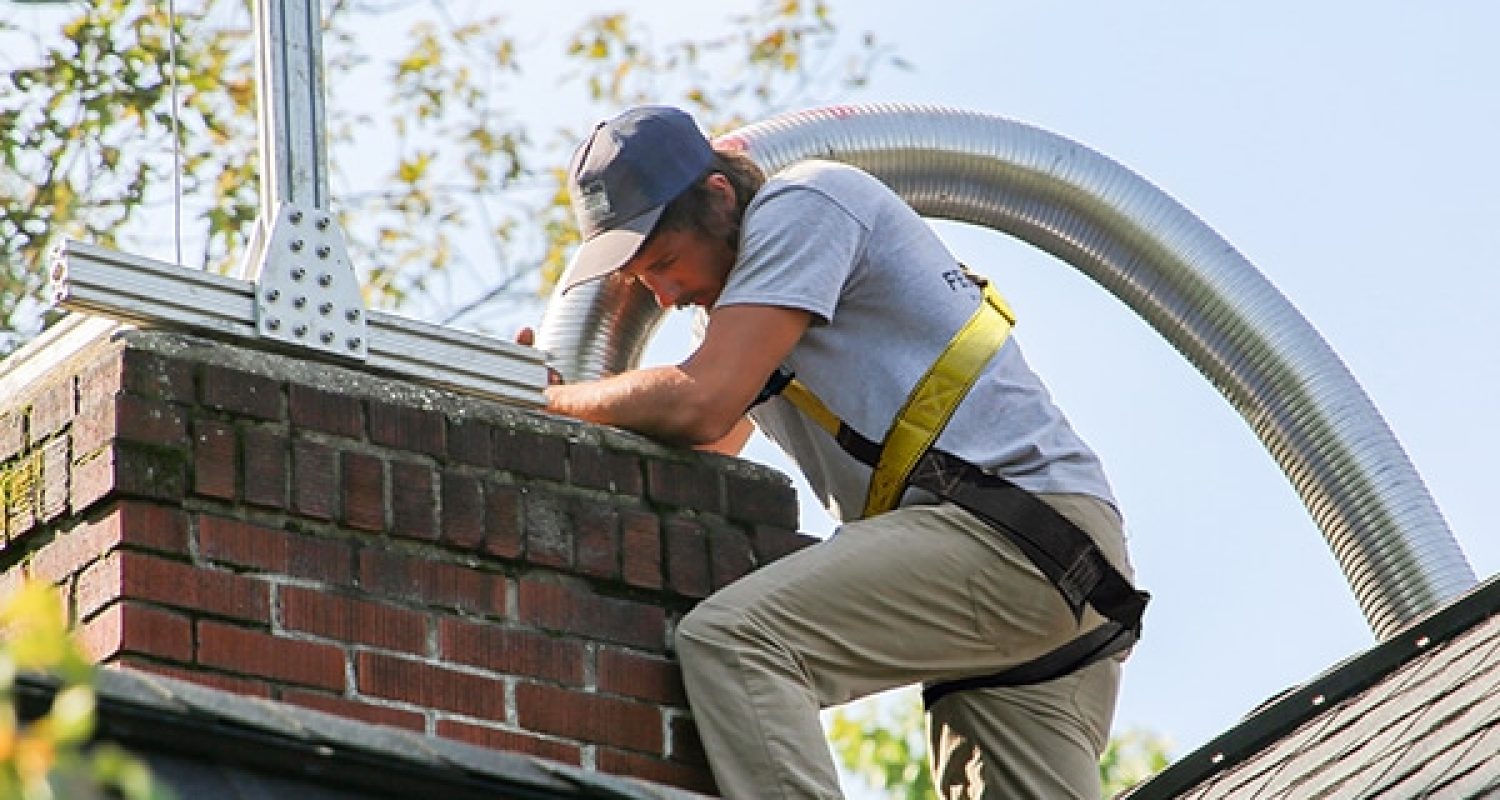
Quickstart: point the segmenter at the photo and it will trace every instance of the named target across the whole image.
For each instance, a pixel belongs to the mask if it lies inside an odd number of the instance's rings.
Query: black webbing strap
[[[996,673],[930,684],[924,687],[922,694],[924,707],[930,709],[940,700],[955,692],[975,689],[1031,685],[1053,680],[1134,646],[1139,634],[1109,620],[1089,632],[1035,659]]]

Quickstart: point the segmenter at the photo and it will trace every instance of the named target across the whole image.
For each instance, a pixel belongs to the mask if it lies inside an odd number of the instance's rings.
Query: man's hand
[[[520,345],[530,347],[534,347],[535,339],[535,330],[529,326],[523,326],[515,333],[515,342]],[[561,385],[565,382],[559,372],[550,365],[546,365],[548,373],[548,384],[553,386]]]

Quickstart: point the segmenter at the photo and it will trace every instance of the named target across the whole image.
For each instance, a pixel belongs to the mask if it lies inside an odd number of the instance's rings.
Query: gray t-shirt
[[[807,310],[813,323],[784,364],[843,421],[878,443],[915,384],[981,303],[981,291],[965,279],[956,261],[929,226],[886,186],[860,170],[831,162],[807,160],[772,177],[752,201],[744,217],[739,256],[716,306],[769,305]],[[1023,357],[1013,334],[962,402],[935,446],[989,469],[1032,492],[1089,494],[1115,504],[1098,458],[1073,431]],[[855,520],[863,509],[870,472],[779,396],[751,411],[752,420],[795,461],[832,515],[841,520]],[[927,500],[910,491],[903,504]]]

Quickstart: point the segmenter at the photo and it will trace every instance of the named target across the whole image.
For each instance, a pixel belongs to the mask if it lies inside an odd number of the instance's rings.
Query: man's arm
[[[785,359],[809,325],[810,315],[806,311],[774,306],[740,305],[719,308],[712,313],[701,345],[682,364],[631,371],[597,381],[547,387],[547,411],[629,429],[672,444],[693,446],[719,443],[732,434],[773,370]]]

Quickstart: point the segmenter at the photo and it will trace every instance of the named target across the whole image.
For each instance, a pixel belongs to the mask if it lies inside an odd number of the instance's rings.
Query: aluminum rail
[[[1292,483],[1333,552],[1373,632],[1382,641],[1475,585],[1474,573],[1412,464],[1365,392],[1321,336],[1245,257],[1188,210],[1140,176],[1083,145],[1029,125],[989,115],[916,105],[838,106],[787,115],[740,129],[718,140],[717,146],[744,150],[769,173],[806,158],[824,158],[858,165],[881,179],[924,215],[974,223],[1017,237],[1078,268],[1130,307],[1184,355],[1241,414]],[[608,374],[632,367],[661,314],[646,291],[624,281],[595,281],[550,301],[537,337],[554,367],[571,380]]]
[[[163,327],[199,332],[262,349],[269,344],[257,334],[254,306],[254,283],[179,267],[172,264],[70,240],[54,253],[51,276],[54,301],[62,308],[149,327]],[[283,348],[286,352],[361,369],[383,372],[512,404],[538,408],[542,403],[542,390],[548,378],[540,352],[508,342],[380,312],[368,312],[369,357],[364,361],[340,359],[302,348]]]

